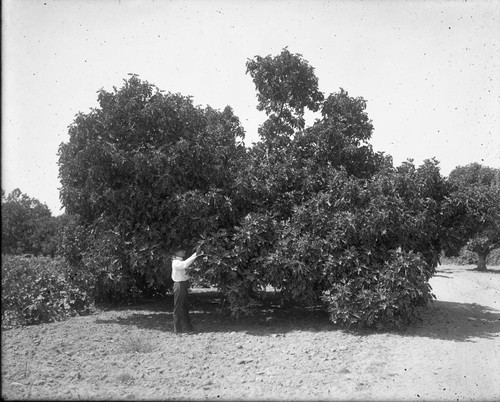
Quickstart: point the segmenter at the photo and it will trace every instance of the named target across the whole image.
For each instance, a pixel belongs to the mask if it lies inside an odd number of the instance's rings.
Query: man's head
[[[184,258],[186,254],[186,252],[184,248],[183,247],[179,247],[174,250],[174,252],[175,256],[180,258]]]

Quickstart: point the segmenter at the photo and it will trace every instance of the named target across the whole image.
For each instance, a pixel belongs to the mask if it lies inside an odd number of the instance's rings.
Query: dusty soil
[[[282,310],[272,305],[257,316],[236,321],[217,313],[217,293],[204,291],[192,294],[192,320],[200,332],[193,335],[176,335],[172,333],[172,297],[127,307],[96,311],[93,315],[73,318],[67,321],[7,330],[2,333],[2,398],[7,399],[132,399],[247,400],[267,399],[334,400],[358,399],[365,400],[500,400],[500,266],[485,273],[472,271],[473,267],[441,266],[431,283],[438,300],[421,314],[422,320],[401,332],[348,332],[334,326],[320,310]]]

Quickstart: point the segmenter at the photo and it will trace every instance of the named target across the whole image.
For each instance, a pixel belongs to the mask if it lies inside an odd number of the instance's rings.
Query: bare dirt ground
[[[176,335],[172,333],[172,298],[126,307],[95,311],[94,315],[72,318],[67,321],[7,330],[2,333],[2,398],[7,399],[93,399],[276,400],[500,400],[500,266],[485,273],[473,271],[471,266],[461,267],[448,265],[440,267],[431,284],[438,300],[421,314],[422,320],[400,332],[349,332],[338,328],[329,322],[325,313],[318,310],[281,310],[273,305],[256,316],[236,321],[217,313],[216,294],[212,292],[191,293],[192,321],[200,332],[193,335]]]

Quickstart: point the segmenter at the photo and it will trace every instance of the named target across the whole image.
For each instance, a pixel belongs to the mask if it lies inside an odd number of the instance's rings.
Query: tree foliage
[[[246,65],[257,90],[258,108],[269,116],[259,130],[261,140],[248,150],[243,145],[243,129],[229,106],[222,111],[195,106],[189,97],[163,92],[132,74],[122,88],[98,93],[99,107],[89,113],[78,115],[69,130],[70,140],[60,146],[59,161],[63,204],[73,217],[63,249],[71,262],[99,277],[100,295],[129,295],[143,290],[163,291],[168,284],[168,251],[179,243],[190,245],[203,240],[204,260],[195,266],[194,279],[220,288],[233,315],[249,313],[260,303],[261,291],[270,285],[276,289],[283,303],[325,304],[332,320],[346,326],[401,326],[433,297],[428,281],[436,269],[442,247],[454,242],[447,229],[456,221],[449,207],[450,184],[441,176],[437,160],[428,160],[418,167],[410,160],[394,168],[391,157],[374,151],[369,141],[374,130],[363,98],[350,96],[344,89],[324,97],[313,69],[303,57],[284,49],[278,56],[254,57]],[[305,127],[305,109],[321,114],[310,127]]]
[[[77,217],[78,223],[85,228],[87,239],[79,257],[73,257],[100,271],[103,277],[111,279],[120,294],[124,294],[139,282],[144,287],[164,284],[165,253],[178,243],[191,244],[203,233],[234,225],[240,211],[231,199],[239,163],[246,153],[243,144],[244,131],[230,106],[221,111],[193,105],[191,98],[162,91],[132,74],[122,88],[109,92],[101,89],[98,93],[99,107],[86,114],[79,114],[69,129],[70,141],[61,145],[59,151],[59,169],[62,186],[61,199],[68,213]]]
[[[449,255],[457,254],[464,245],[469,250],[478,254],[478,270],[486,270],[486,258],[492,250],[500,247],[500,170],[483,166],[477,163],[473,163],[466,166],[459,166],[450,173],[448,180],[451,186],[451,190],[446,209],[446,213],[453,233],[452,245],[446,249]]]
[[[303,128],[305,123],[304,114],[306,108],[316,112],[323,99],[323,95],[318,89],[318,80],[314,73],[314,68],[299,54],[291,54],[286,47],[278,56],[273,57],[269,55],[265,57],[257,56],[247,62],[247,71],[253,79],[257,92],[258,103],[257,110],[265,111],[269,118],[268,125],[276,130],[265,130],[261,129],[260,133],[266,139],[270,138],[272,132],[278,137],[282,130],[291,134],[295,128]]]
[[[306,62],[298,55],[294,55],[296,62],[283,69],[284,55],[290,56],[286,50],[278,57],[256,58],[246,65],[262,75],[252,75],[259,91],[259,109],[266,110],[269,118],[260,129],[262,141],[250,150],[237,185],[243,189],[252,211],[232,230],[216,233],[205,246],[209,250],[205,273],[217,284],[228,286],[229,302],[234,313],[246,312],[257,303],[258,290],[270,285],[279,291],[283,303],[315,304],[322,298],[333,309],[336,284],[349,279],[348,286],[369,286],[387,277],[387,270],[402,259],[423,273],[406,282],[401,277],[401,306],[370,299],[374,304],[368,307],[385,312],[364,319],[341,321],[346,325],[401,325],[414,309],[432,298],[427,282],[437,265],[443,232],[439,212],[446,193],[446,186],[435,161],[427,161],[417,169],[410,161],[395,169],[390,158],[374,152],[369,142],[374,127],[365,112],[366,102],[361,98],[352,98],[343,89],[324,98],[318,96],[314,105],[310,97],[302,103],[312,110],[322,110],[322,117],[309,128],[286,120],[292,113],[282,115],[281,110],[295,111],[282,91],[272,89],[278,82],[294,81],[294,68],[301,69]],[[277,82],[269,77],[273,70],[283,75]],[[359,313],[357,304],[351,304],[352,317]],[[270,130],[280,124],[288,130]],[[308,81],[314,83],[313,92],[317,91],[315,78]],[[398,270],[398,275],[406,275],[405,270]]]
[[[91,275],[76,275],[62,258],[38,257],[28,257],[16,255],[2,255],[2,291],[1,300],[2,324],[7,326],[21,324],[34,324],[58,320],[68,316],[85,314],[89,313],[92,299],[91,294],[93,279]]]
[[[22,193],[20,189],[16,189],[6,196],[2,189],[2,254],[25,254],[51,256],[56,255],[58,244],[56,238],[58,227],[57,219],[53,217],[49,208],[38,200]]]

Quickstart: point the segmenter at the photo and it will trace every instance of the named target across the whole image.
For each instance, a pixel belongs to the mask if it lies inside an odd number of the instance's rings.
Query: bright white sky
[[[57,159],[58,144],[69,140],[67,129],[78,112],[86,112],[97,105],[97,89],[119,87],[131,72],[164,90],[193,96],[195,104],[221,109],[230,104],[245,127],[247,145],[258,140],[257,129],[266,116],[256,110],[256,92],[250,76],[245,74],[245,62],[256,55],[277,55],[286,45],[292,53],[300,53],[315,69],[321,90],[327,95],[342,87],[352,96],[361,96],[368,101],[367,111],[375,127],[371,142],[375,148],[393,156],[396,165],[411,157],[418,165],[425,159],[435,157],[440,161],[441,171],[446,176],[454,167],[475,162],[500,169],[500,1],[327,1],[321,0],[281,1],[219,0],[215,1],[85,0],[3,0],[2,5],[2,187],[8,194],[16,188],[48,205],[55,216],[61,213]]]

